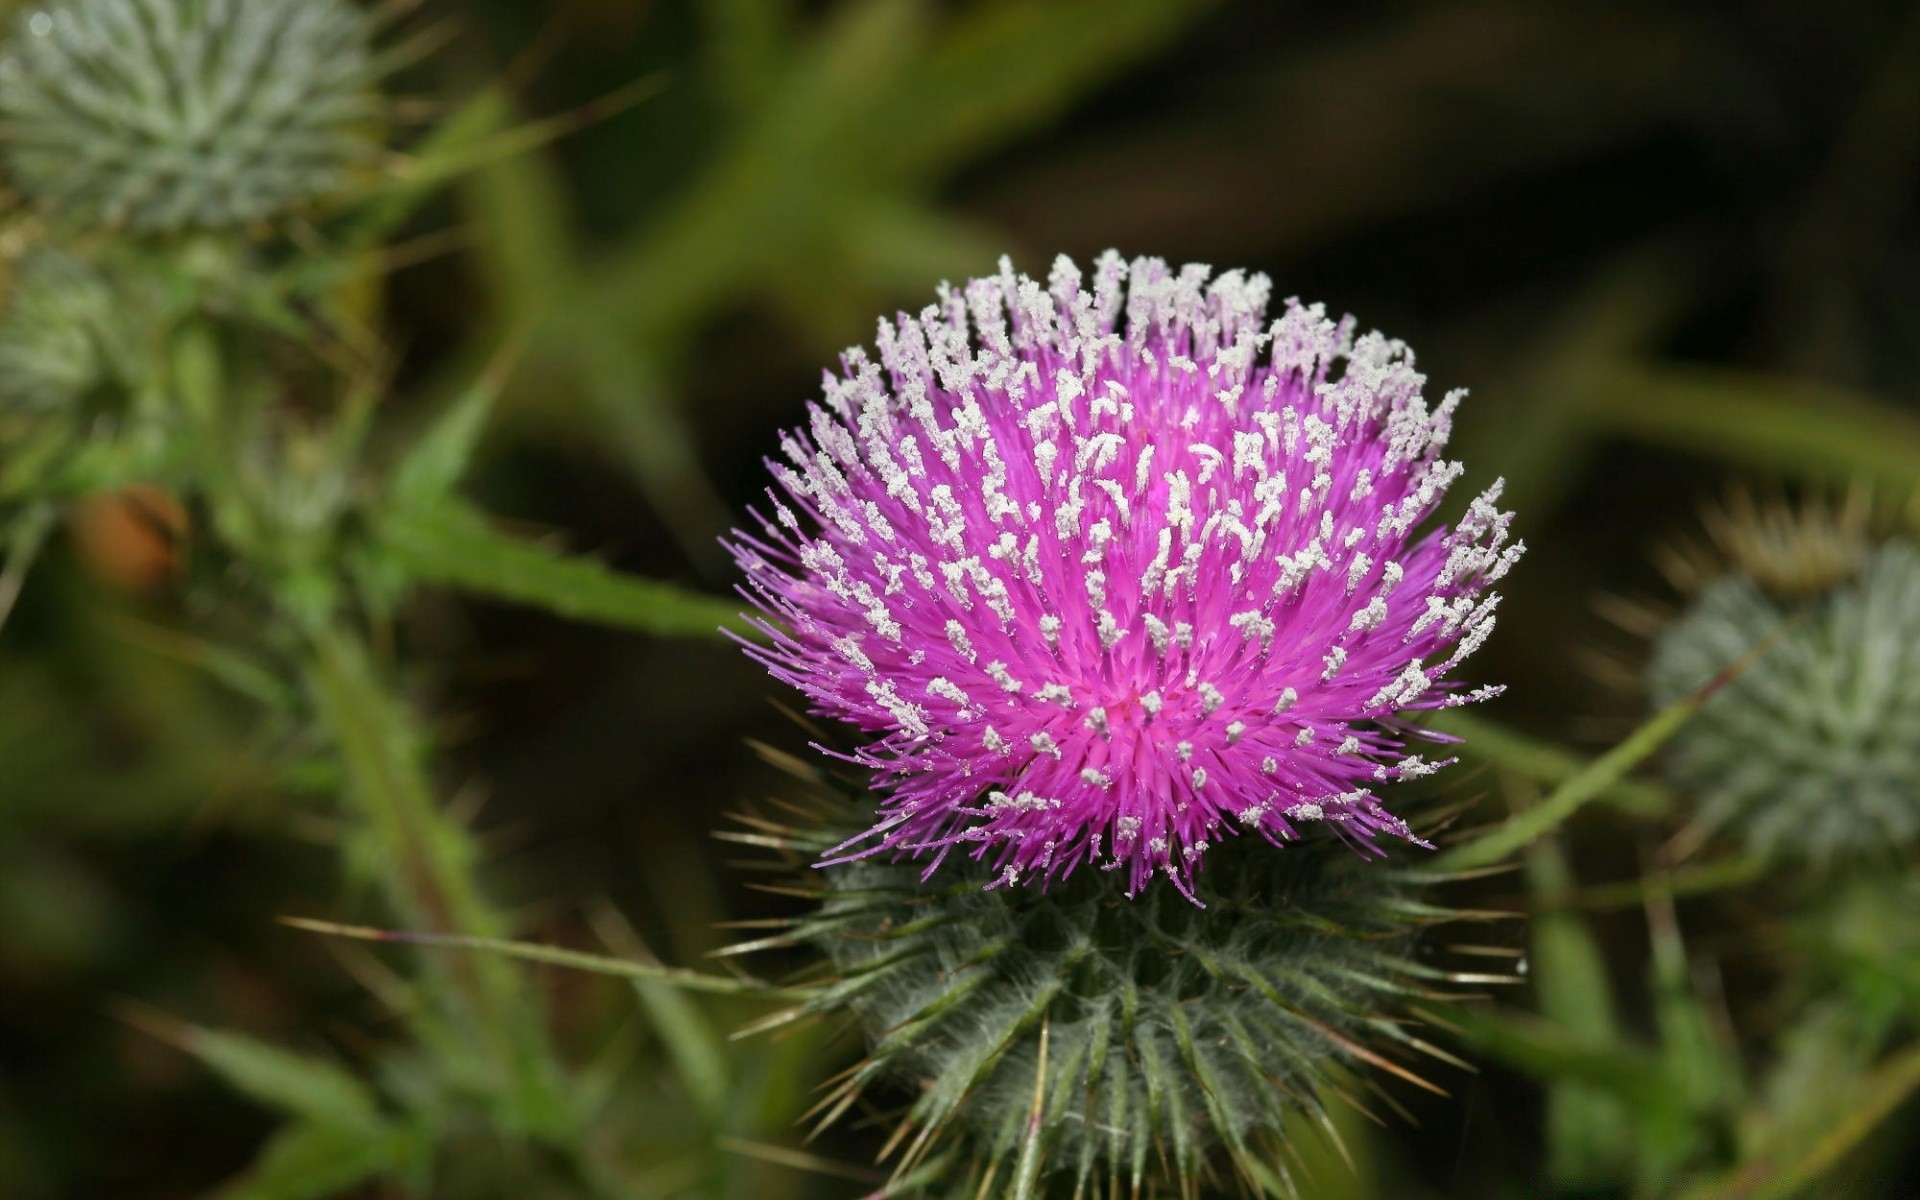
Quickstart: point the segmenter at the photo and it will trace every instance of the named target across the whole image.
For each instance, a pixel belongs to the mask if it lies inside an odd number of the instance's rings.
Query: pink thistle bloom
[[[1267,278],[1108,254],[1090,281],[1062,257],[1044,286],[1010,268],[878,328],[878,358],[849,349],[803,430],[784,436],[771,518],[731,542],[768,642],[747,651],[830,715],[877,736],[854,757],[873,770],[882,797],[877,825],[832,862],[883,851],[942,858],[958,845],[992,862],[1002,882],[1055,880],[1086,864],[1128,871],[1133,894],[1160,872],[1186,893],[1211,841],[1248,830],[1279,844],[1321,820],[1370,853],[1378,835],[1413,836],[1372,794],[1376,784],[1424,775],[1439,765],[1405,752],[1406,713],[1482,699],[1443,678],[1488,637],[1498,597],[1486,591],[1518,558],[1494,484],[1455,527],[1418,532],[1463,468],[1440,457],[1461,392],[1429,408],[1407,347],[1291,300],[1269,325]]]

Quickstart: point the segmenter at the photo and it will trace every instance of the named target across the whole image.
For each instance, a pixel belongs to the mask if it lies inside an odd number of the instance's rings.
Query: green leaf
[[[1653,716],[1617,746],[1562,783],[1540,803],[1517,814],[1488,833],[1442,854],[1433,866],[1438,870],[1465,870],[1495,864],[1558,826],[1589,802],[1617,784],[1691,720],[1709,700],[1778,642],[1797,617],[1784,621],[1744,655],[1694,691]]]
[[[1653,1010],[1666,1077],[1691,1116],[1687,1121],[1656,1121],[1640,1117],[1640,1138],[1643,1149],[1642,1175],[1670,1178],[1710,1144],[1716,1129],[1731,1124],[1731,1114],[1738,1108],[1743,1087],[1736,1048],[1723,1039],[1719,1025],[1695,987],[1695,979],[1664,875],[1657,870],[1649,872],[1647,913],[1650,937]]]
[[[490,936],[505,928],[505,918],[490,904],[478,879],[480,848],[467,829],[439,808],[425,766],[421,737],[406,706],[388,691],[363,644],[351,633],[332,628],[315,634],[306,669],[308,687],[345,770],[347,799],[365,820],[372,854],[395,908],[414,926]],[[513,1086],[508,1098],[527,1129],[550,1131],[563,1128],[569,1119],[559,1066],[551,1054],[538,1005],[509,964],[484,958],[439,972],[437,990],[468,1035],[459,1051],[479,1064],[490,1061]]]
[[[463,179],[457,193],[462,212],[469,218],[475,261],[484,275],[495,319],[510,330],[532,329],[538,322],[551,316],[556,301],[573,290],[580,258],[573,233],[567,186],[557,162],[545,148],[535,148],[488,164]]]
[[[505,372],[501,369],[491,369],[451,403],[394,469],[390,492],[396,505],[410,509],[431,507],[449,495],[464,475],[487,424]]]
[[[1624,1063],[1639,1055],[1622,1038],[1601,950],[1585,918],[1565,906],[1575,883],[1570,869],[1554,840],[1546,839],[1531,845],[1526,858],[1527,878],[1533,901],[1533,985],[1542,1013],[1566,1039],[1570,1053],[1599,1055],[1609,1063]],[[1548,1089],[1549,1150],[1554,1174],[1562,1180],[1586,1181],[1604,1177],[1625,1159],[1628,1148],[1628,1114],[1618,1082],[1601,1082],[1599,1088],[1563,1063],[1542,1078]],[[1659,1073],[1640,1066],[1632,1084],[1657,1083]]]
[[[262,1104],[316,1125],[369,1137],[384,1125],[377,1098],[366,1084],[336,1063],[300,1054],[241,1035],[183,1026],[173,1033],[164,1028],[159,1032],[195,1056],[237,1090]]]
[[[108,627],[132,647],[193,667],[229,689],[270,711],[291,712],[299,706],[297,693],[280,672],[240,650],[127,615],[108,614]]]
[[[1913,1047],[1890,1059],[1862,1079],[1851,1101],[1809,1145],[1789,1154],[1764,1152],[1721,1178],[1688,1191],[1684,1200],[1780,1200],[1800,1194],[1834,1194],[1808,1191],[1868,1137],[1889,1116],[1909,1101],[1920,1088],[1920,1046]]]
[[[4,627],[23,588],[28,573],[43,547],[57,515],[55,506],[45,501],[35,501],[22,508],[7,524],[0,552],[0,629]]]
[[[214,1194],[218,1200],[328,1200],[380,1176],[416,1172],[427,1151],[416,1136],[392,1130],[355,1131],[328,1124],[295,1124],[273,1135],[249,1171]]]
[[[872,157],[890,172],[915,181],[939,177],[1060,114],[1073,99],[1149,52],[1164,47],[1173,33],[1213,5],[1195,0],[999,0],[963,10],[943,32],[932,52],[905,80],[895,96],[873,113],[868,131]]]
[[[1614,1099],[1655,1112],[1670,1111],[1671,1094],[1661,1074],[1659,1061],[1643,1049],[1627,1046],[1597,1047],[1577,1039],[1553,1023],[1517,1012],[1451,1008],[1438,1019],[1459,1028],[1473,1047],[1539,1080],[1574,1083],[1603,1092]]]
[[[1570,900],[1574,906],[1590,912],[1605,911],[1642,906],[1656,886],[1672,897],[1702,894],[1742,886],[1761,878],[1767,867],[1766,861],[1756,856],[1736,856],[1712,862],[1672,869],[1660,883],[1638,879],[1585,887]]]
[[[450,167],[472,153],[474,148],[504,130],[511,120],[511,108],[503,88],[486,88],[458,108],[423,140],[414,152],[413,168],[385,191],[376,196],[345,235],[344,243],[347,248],[365,249],[384,241],[429,201],[440,184],[457,173]]]
[[[1586,418],[1593,428],[1804,478],[1848,482],[1864,478],[1890,487],[1903,496],[1920,483],[1920,419],[1874,397],[1825,384],[1707,367],[1642,364],[1623,366],[1596,379]]]
[[[382,526],[384,546],[422,582],[451,586],[495,599],[541,608],[563,617],[663,635],[715,637],[724,629],[751,632],[739,615],[742,605],[686,591],[668,584],[623,574],[590,560],[570,557],[496,531],[478,510],[452,504],[392,515]]]

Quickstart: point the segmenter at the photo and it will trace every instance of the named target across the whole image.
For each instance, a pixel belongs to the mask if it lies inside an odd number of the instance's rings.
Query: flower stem
[[[305,676],[322,721],[331,733],[346,772],[348,802],[357,807],[377,841],[379,861],[394,867],[383,880],[392,906],[409,927],[429,933],[489,938],[504,934],[506,922],[488,903],[477,881],[478,850],[470,834],[438,807],[423,766],[420,743],[409,710],[384,687],[361,639],[337,626],[318,631],[311,637]],[[551,1127],[563,1114],[558,1079],[538,1012],[511,963],[482,956],[464,956],[451,964],[440,956],[430,956],[447,1004],[456,1011],[471,1042],[502,1068],[521,1115],[534,1128]]]

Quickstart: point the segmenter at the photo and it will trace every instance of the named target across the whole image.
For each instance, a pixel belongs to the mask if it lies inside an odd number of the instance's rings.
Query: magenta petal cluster
[[[1428,405],[1408,347],[1292,300],[1269,322],[1267,278],[1106,254],[1088,277],[1062,257],[1045,285],[1011,270],[939,293],[939,303],[879,326],[876,356],[850,349],[804,428],[785,437],[770,514],[731,542],[766,640],[747,651],[810,697],[816,710],[875,735],[855,757],[873,770],[882,796],[876,827],[841,854],[904,853],[940,859],[958,847],[991,862],[1000,882],[1051,881],[1086,865],[1127,871],[1134,894],[1160,873],[1186,893],[1212,842],[1247,831],[1280,843],[1323,820],[1369,852],[1380,834],[1412,838],[1372,790],[1435,768],[1407,748],[1406,713],[1480,699],[1443,678],[1489,635],[1498,598],[1487,590],[1518,558],[1494,485],[1453,528],[1421,529],[1463,468],[1441,456],[1460,393]]]

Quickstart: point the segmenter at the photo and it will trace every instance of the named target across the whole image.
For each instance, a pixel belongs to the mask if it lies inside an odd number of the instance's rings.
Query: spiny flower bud
[[[884,1105],[890,1084],[914,1097],[894,1127],[886,1153],[901,1176],[937,1160],[954,1196],[1013,1195],[1016,1172],[1032,1172],[1038,1196],[1192,1196],[1199,1181],[1237,1179],[1247,1195],[1296,1195],[1291,1137],[1315,1121],[1333,1137],[1324,1102],[1343,1085],[1346,1069],[1381,1069],[1418,1081],[1394,1056],[1415,1052],[1445,1058],[1408,1027],[1403,1002],[1476,977],[1449,974],[1414,960],[1416,932],[1454,917],[1417,899],[1417,881],[1396,870],[1368,865],[1331,834],[1318,834],[1277,855],[1245,840],[1220,848],[1194,886],[1200,907],[1162,889],[1130,899],[1122,876],[1084,871],[1048,889],[986,889],[981,865],[950,858],[925,879],[913,865],[869,858],[812,875],[821,903],[771,944],[811,946],[833,969],[804,1008],[772,1018],[774,1025],[805,1015],[852,1018],[869,1045],[869,1057],[841,1077],[814,1112],[825,1127],[862,1100]],[[862,815],[849,809],[799,831],[755,820],[752,841],[779,846],[802,863],[835,845]]]
[[[992,863],[999,882],[1060,880],[1087,864],[1120,871],[1131,895],[1158,873],[1187,893],[1209,847],[1241,831],[1281,843],[1321,820],[1366,851],[1380,834],[1408,835],[1372,789],[1435,767],[1406,749],[1403,713],[1477,700],[1444,678],[1490,634],[1497,597],[1487,590],[1518,558],[1494,487],[1451,529],[1419,530],[1463,468],[1442,458],[1459,394],[1429,407],[1408,348],[1294,302],[1267,322],[1268,279],[1107,254],[1088,280],[1062,257],[1045,286],[1012,270],[942,293],[939,304],[879,326],[878,360],[850,349],[805,428],[786,437],[771,517],[733,543],[769,641],[748,651],[830,714],[880,736],[858,754],[887,796],[871,832],[830,856],[837,862],[874,852],[944,857],[957,848]]]
[[[28,253],[13,267],[12,277],[0,292],[0,414],[39,415],[72,408],[125,376],[136,338],[128,319],[129,299],[116,294],[109,282],[91,266],[62,252],[41,248]]]
[[[378,107],[369,18],[346,0],[54,0],[22,11],[0,62],[0,139],[12,181],[47,213],[78,225],[153,231],[229,227],[275,216],[335,193],[378,148],[371,131]]]
[[[1746,573],[1737,571],[1706,588],[1658,639],[1646,674],[1653,704],[1667,705],[1696,690],[1759,646],[1759,656],[1717,692],[1671,742],[1664,766],[1673,787],[1695,800],[1702,832],[1726,829],[1759,854],[1822,864],[1910,845],[1920,834],[1920,551],[1903,539],[1867,551],[1855,571],[1820,594],[1798,600],[1771,594]]]

